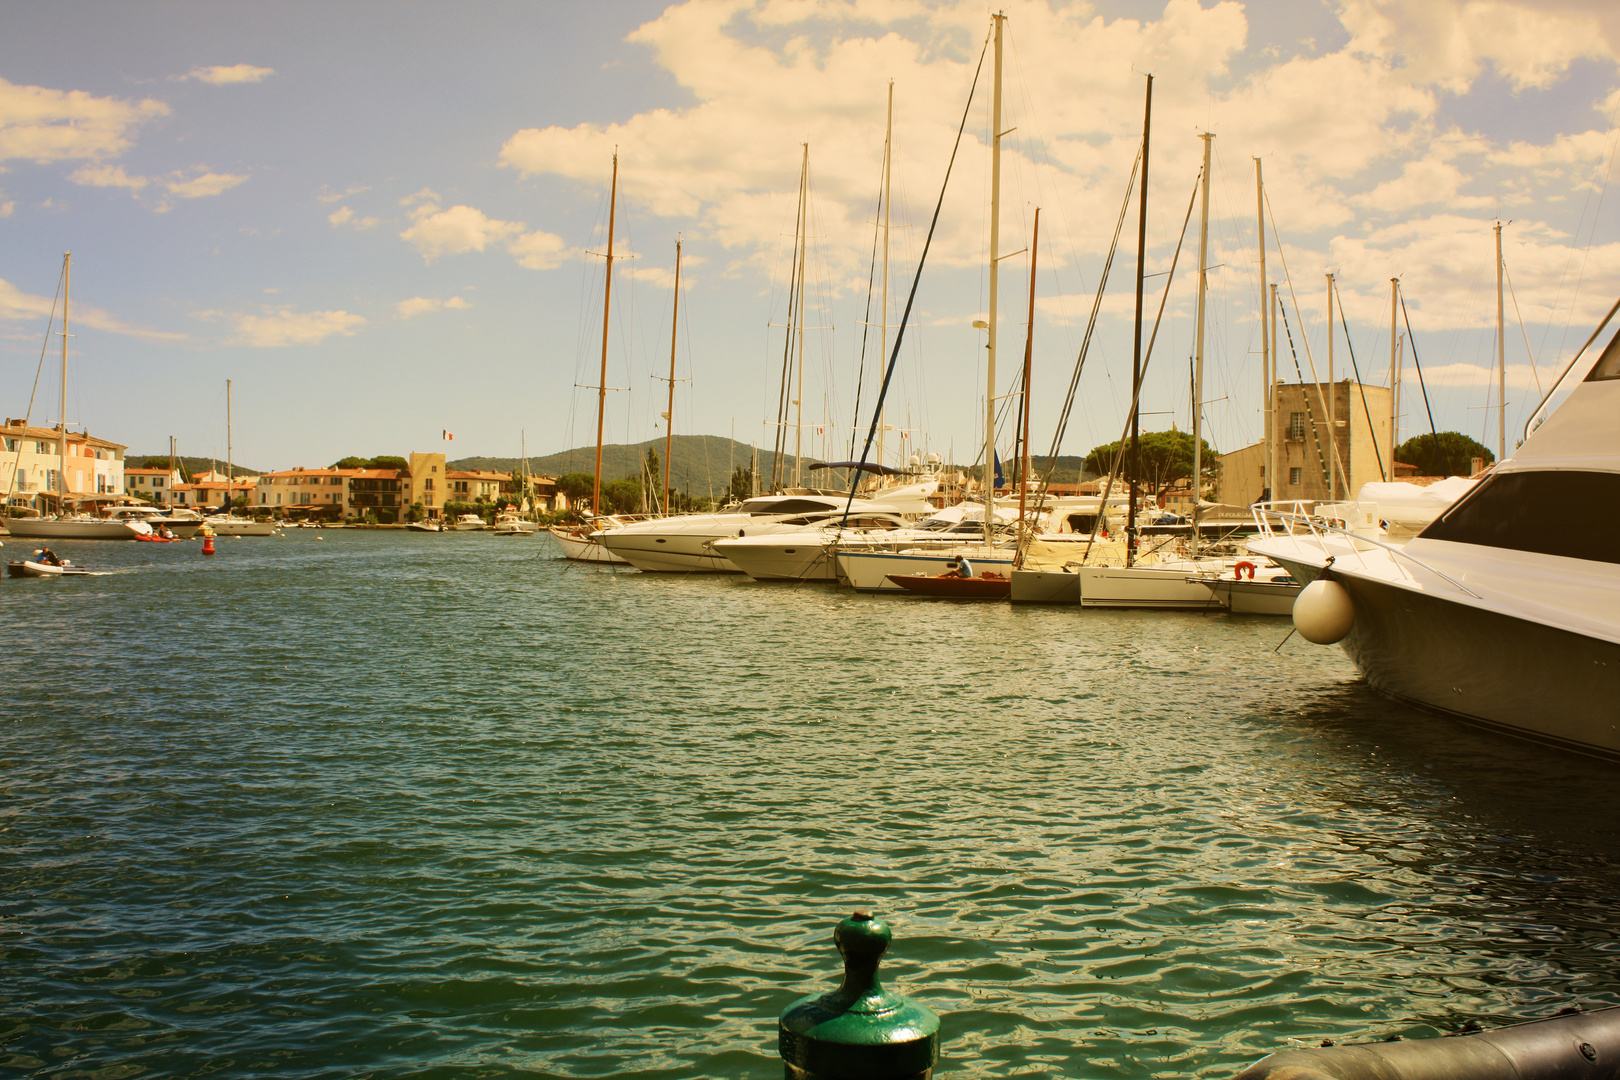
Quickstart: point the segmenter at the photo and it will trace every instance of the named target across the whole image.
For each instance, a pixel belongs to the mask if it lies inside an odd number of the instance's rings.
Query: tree
[[[409,463],[405,458],[395,455],[381,455],[370,458],[365,458],[353,456],[345,457],[332,464],[329,468],[338,469],[375,469],[404,471],[409,469]]]
[[[577,472],[565,474],[556,480],[556,490],[565,496],[570,507],[578,507],[581,503],[589,500],[593,493],[595,482],[593,474]]]
[[[643,495],[640,480],[627,477],[602,485],[602,493],[603,509],[609,513],[641,513]]]
[[[1120,479],[1152,490],[1156,496],[1163,495],[1179,480],[1191,477],[1193,466],[1193,443],[1190,433],[1178,431],[1143,433],[1140,437],[1140,456],[1132,455],[1126,442],[1127,453],[1120,467]],[[1085,469],[1106,477],[1111,474],[1120,451],[1120,442],[1095,447],[1085,459]],[[1204,486],[1219,476],[1219,458],[1206,441],[1200,440],[1202,447],[1201,462]]]
[[[755,486],[753,468],[739,466],[734,469],[730,482],[728,492],[731,499],[740,501],[749,498],[752,494]]]
[[[1472,475],[1472,458],[1479,457],[1488,465],[1496,461],[1493,452],[1473,438],[1457,432],[1449,431],[1412,437],[1395,448],[1394,457],[1395,461],[1416,466],[1423,474],[1441,476]]]

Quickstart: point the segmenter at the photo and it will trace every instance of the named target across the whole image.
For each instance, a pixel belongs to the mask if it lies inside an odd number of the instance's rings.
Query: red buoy
[[[214,535],[210,532],[204,535],[203,545],[201,550],[202,554],[211,556],[215,554]]]

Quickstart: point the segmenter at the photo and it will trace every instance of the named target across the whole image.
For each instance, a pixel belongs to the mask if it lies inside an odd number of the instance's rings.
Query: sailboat
[[[1145,561],[1136,554],[1136,484],[1132,482],[1129,534],[1126,550],[1126,565],[1080,565],[1077,570],[1082,607],[1197,609],[1219,606],[1218,595],[1197,579],[1201,576],[1216,577],[1233,568],[1238,560],[1203,558],[1198,556],[1200,505],[1202,501],[1202,413],[1204,335],[1207,288],[1210,167],[1212,133],[1204,133],[1203,167],[1200,182],[1202,207],[1200,233],[1191,434],[1193,449],[1192,491],[1193,509],[1189,557]],[[1143,171],[1140,205],[1135,363],[1131,427],[1132,453],[1138,452],[1141,369],[1142,293],[1147,194],[1147,169],[1151,111],[1152,78],[1149,74],[1143,144]]]
[[[616,198],[618,163],[616,152],[613,157],[606,260],[601,360],[599,384],[598,418],[593,493],[589,520],[579,524],[550,526],[548,530],[565,558],[579,562],[626,565],[626,560],[614,554],[601,544],[598,538],[601,529],[619,524],[618,520],[600,515],[601,467],[607,384],[607,369],[616,212]]]
[[[510,506],[496,514],[491,532],[495,536],[528,536],[538,532],[539,526],[532,518],[531,490],[526,449],[526,432],[520,436],[520,447],[523,479],[518,497],[519,505],[514,508]]]
[[[272,536],[275,532],[275,524],[267,519],[262,521],[237,515],[234,510],[234,466],[232,436],[231,380],[226,381],[227,426],[227,477],[224,507],[224,513],[207,516],[205,521],[215,534],[222,536]]]
[[[60,409],[56,440],[58,459],[55,494],[58,512],[54,518],[12,518],[6,522],[10,535],[20,538],[39,539],[114,539],[125,540],[151,535],[152,528],[141,520],[108,520],[84,514],[68,514],[65,507],[74,501],[68,486],[66,406],[68,338],[68,304],[71,262],[71,253],[64,253],[62,274],[63,310]],[[12,470],[14,484],[18,469]]]

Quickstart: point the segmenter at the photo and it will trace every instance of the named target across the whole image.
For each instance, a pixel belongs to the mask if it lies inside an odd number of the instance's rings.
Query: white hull
[[[905,550],[897,552],[837,551],[837,562],[840,578],[859,592],[906,592],[903,588],[887,579],[891,576],[922,574],[936,576],[951,568],[962,554],[968,557],[976,573],[989,570],[1005,575],[1010,574],[1014,559],[1013,548],[987,550],[981,547],[926,551]]]
[[[566,559],[580,562],[619,565],[629,565],[621,558],[617,557],[596,541],[565,528],[558,527],[547,530]]]
[[[442,531],[441,527],[436,523],[422,522],[412,522],[405,525],[406,531],[429,533],[437,533]]]
[[[1227,577],[1215,579],[1200,579],[1201,584],[1212,592],[1233,614],[1249,614],[1273,616],[1291,616],[1294,602],[1303,586],[1296,583],[1278,583],[1261,580],[1237,580]]]
[[[217,536],[272,536],[275,532],[275,525],[267,520],[263,522],[237,518],[210,518],[206,522]]]
[[[1205,583],[1187,580],[1201,568],[1189,561],[1130,567],[1083,566],[1076,569],[1080,580],[1081,604],[1086,607],[1173,609],[1205,609],[1222,606]],[[1230,563],[1217,563],[1211,569],[1229,569]]]
[[[819,532],[813,536],[789,540],[775,536],[759,538],[734,537],[716,542],[715,549],[751,578],[762,581],[798,581],[833,582],[837,580],[836,563],[827,550],[828,538]]]
[[[57,540],[74,539],[132,540],[135,536],[149,534],[152,528],[140,522],[66,518],[53,519],[12,518],[7,522],[10,534],[16,538]]]
[[[713,541],[732,535],[732,531],[718,532],[694,532],[672,531],[662,534],[645,531],[618,530],[598,535],[602,544],[613,554],[638,569],[648,572],[679,573],[742,573],[741,569],[728,559],[717,554],[710,545]]]
[[[1062,604],[1077,605],[1081,603],[1081,582],[1078,574],[1068,570],[1042,570],[1021,569],[1012,571],[1010,601],[1016,604]]]

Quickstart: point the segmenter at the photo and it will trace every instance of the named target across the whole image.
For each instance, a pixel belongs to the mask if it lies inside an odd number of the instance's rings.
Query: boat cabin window
[[[1420,533],[1420,537],[1616,564],[1620,564],[1620,546],[1614,538],[1620,534],[1620,473],[1563,470],[1495,473],[1485,479]],[[1561,520],[1570,507],[1579,507],[1579,523]]]
[[[1079,534],[1090,534],[1096,525],[1098,514],[1077,513],[1068,515],[1067,520],[1070,531]]]
[[[827,500],[803,498],[782,498],[771,497],[746,500],[739,508],[739,512],[756,516],[767,515],[787,515],[822,512],[837,508],[837,504]]]
[[[1608,345],[1587,378],[1587,381],[1595,381],[1620,379],[1620,332],[1617,332]]]

